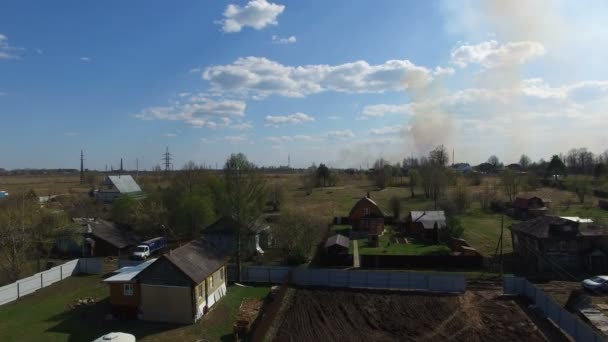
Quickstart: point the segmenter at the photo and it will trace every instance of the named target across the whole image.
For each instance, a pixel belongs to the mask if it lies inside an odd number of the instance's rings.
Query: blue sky
[[[79,150],[84,148],[89,168],[103,169],[107,164],[117,167],[122,156],[130,169],[138,158],[142,169],[157,165],[166,146],[170,146],[177,168],[189,160],[220,166],[231,152],[243,151],[258,165],[285,165],[289,154],[295,167],[324,162],[337,167],[359,167],[381,156],[395,162],[412,153],[419,156],[440,143],[456,150],[456,161],[481,162],[493,153],[509,163],[525,153],[536,159],[577,147],[587,147],[598,153],[608,148],[606,107],[608,87],[607,48],[608,29],[603,23],[608,7],[603,1],[584,1],[575,5],[564,1],[263,1],[4,1],[0,13],[0,167],[78,167]]]

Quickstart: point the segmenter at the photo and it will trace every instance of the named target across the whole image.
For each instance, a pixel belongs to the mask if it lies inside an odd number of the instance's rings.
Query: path
[[[353,267],[358,268],[360,267],[360,261],[358,247],[358,242],[357,240],[353,240]]]

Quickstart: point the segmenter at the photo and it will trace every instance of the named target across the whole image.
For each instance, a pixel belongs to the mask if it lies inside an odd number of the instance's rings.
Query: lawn
[[[500,236],[501,224],[501,214],[492,212],[482,211],[476,203],[467,213],[458,216],[464,228],[464,238],[470,245],[478,250],[482,255],[489,256],[494,254],[496,249],[497,243]],[[510,231],[508,228],[511,224],[519,222],[504,214],[504,225],[503,248],[504,253],[512,253],[512,241]]]
[[[441,255],[445,255],[451,252],[447,246],[443,245],[435,245],[427,244],[408,237],[408,243],[398,243],[392,238],[395,234],[391,226],[387,226],[384,234],[379,237],[379,247],[368,247],[368,238],[358,239],[359,255]],[[353,253],[352,241],[349,248],[349,253]]]
[[[0,306],[0,340],[7,341],[90,341],[108,332],[117,331],[127,332],[136,336],[138,341],[195,341],[201,339],[212,341],[232,341],[232,326],[239,306],[243,298],[264,298],[269,291],[269,287],[246,287],[230,286],[226,295],[201,321],[191,325],[181,325],[135,321],[119,321],[105,320],[104,316],[109,310],[108,289],[99,276],[74,276],[22,298],[15,302]],[[91,297],[98,301],[94,305],[77,309],[70,309],[69,305],[77,299]]]

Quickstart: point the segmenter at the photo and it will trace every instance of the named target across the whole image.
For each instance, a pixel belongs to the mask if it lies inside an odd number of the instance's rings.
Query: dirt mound
[[[298,289],[291,307],[287,313],[275,341],[483,341],[546,341],[535,326],[516,303],[507,299],[498,298],[496,292],[469,292],[464,295],[439,295],[335,289]]]

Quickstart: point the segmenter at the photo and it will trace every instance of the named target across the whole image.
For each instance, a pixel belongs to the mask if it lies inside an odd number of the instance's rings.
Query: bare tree
[[[570,182],[570,189],[576,194],[578,198],[580,203],[583,204],[585,200],[585,197],[591,193],[591,181],[585,176],[578,176],[572,178]]]
[[[420,173],[415,169],[410,169],[408,173],[410,191],[411,193],[411,198],[415,197],[415,188],[417,185],[419,181],[420,177]]]
[[[255,227],[263,211],[266,196],[265,181],[258,173],[255,164],[249,162],[243,153],[232,154],[226,162],[224,167],[225,189],[225,198],[224,203],[225,215],[233,220],[237,226],[237,249],[236,253],[237,265],[237,279],[241,282],[242,244],[242,236],[245,235]]]
[[[531,160],[527,155],[523,154],[522,154],[519,161],[519,164],[523,170],[527,170],[530,165],[531,161]]]
[[[515,197],[519,192],[520,185],[521,179],[516,173],[511,170],[507,169],[502,173],[501,178],[501,184],[504,192],[511,202],[513,201]]]
[[[401,211],[401,203],[400,199],[396,196],[392,196],[389,201],[393,216],[395,220],[395,221],[399,220]]]

